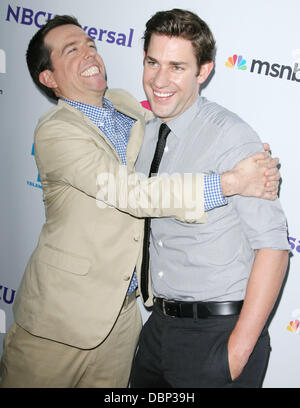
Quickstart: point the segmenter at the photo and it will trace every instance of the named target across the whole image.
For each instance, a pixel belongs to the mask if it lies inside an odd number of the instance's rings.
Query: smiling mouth
[[[163,92],[153,91],[153,92],[156,97],[163,98],[169,98],[169,97],[174,95],[174,93],[168,92],[169,93],[164,92],[163,94]]]
[[[100,73],[100,71],[98,67],[97,66],[93,66],[91,67],[80,74],[81,76],[88,77],[95,75],[99,73]]]

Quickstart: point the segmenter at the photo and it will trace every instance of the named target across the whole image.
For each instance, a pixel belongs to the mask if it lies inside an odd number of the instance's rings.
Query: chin
[[[167,110],[163,108],[150,100],[149,101],[150,105],[153,113],[154,113],[154,115],[160,118],[161,117],[166,117],[168,116],[168,112],[165,111]]]
[[[166,112],[163,112],[158,110],[152,109],[152,111],[156,117],[160,118],[162,120],[169,120],[170,116],[170,114]]]

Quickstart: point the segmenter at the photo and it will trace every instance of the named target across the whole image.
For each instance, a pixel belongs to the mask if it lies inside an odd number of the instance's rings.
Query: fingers
[[[279,185],[279,181],[269,181],[265,183],[265,190],[268,192],[273,192],[273,191],[277,193]]]
[[[270,154],[266,151],[264,152],[259,152],[255,154],[252,156],[251,157],[252,160],[257,161],[262,161],[266,160],[270,158]]]
[[[251,159],[255,161],[259,161],[259,165],[260,164],[264,165],[264,162],[269,163],[268,167],[272,167],[276,166],[279,162],[279,158],[272,158],[269,151],[266,149],[265,152],[259,152],[250,157],[252,158]],[[264,148],[266,145],[266,148],[270,145],[266,144],[264,144]]]
[[[271,158],[269,164],[268,163],[268,168],[276,167],[279,163],[279,158]]]
[[[267,159],[262,160],[258,160],[258,164],[261,166],[265,167],[269,169],[273,168],[277,168],[277,167],[279,163],[279,158],[273,158],[269,156]]]
[[[274,200],[277,198],[279,183],[279,181],[267,181],[265,184],[261,199],[262,198],[269,200]]]
[[[277,167],[273,167],[275,168],[266,169],[264,173],[264,174],[267,178],[267,181],[274,181],[279,180],[281,176],[279,171]]]
[[[273,201],[276,199],[277,199],[277,192],[270,192],[266,191],[262,194],[261,198]]]

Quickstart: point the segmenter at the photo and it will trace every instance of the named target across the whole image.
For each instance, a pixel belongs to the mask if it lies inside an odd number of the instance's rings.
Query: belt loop
[[[193,315],[194,321],[197,321],[198,319],[198,310],[197,303],[193,303]]]
[[[166,313],[165,305],[165,302],[163,298],[162,303],[162,310],[164,315],[168,315]]]

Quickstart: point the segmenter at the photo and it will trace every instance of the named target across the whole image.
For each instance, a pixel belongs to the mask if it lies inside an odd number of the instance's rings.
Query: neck
[[[96,95],[93,97],[81,98],[83,97],[76,97],[76,95],[69,96],[65,95],[58,95],[58,97],[76,102],[78,102],[89,105],[103,107],[103,103],[104,91],[103,93]]]

